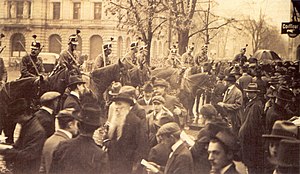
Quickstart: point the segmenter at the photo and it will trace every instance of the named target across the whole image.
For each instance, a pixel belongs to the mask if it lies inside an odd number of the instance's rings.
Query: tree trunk
[[[188,47],[189,37],[188,38],[189,34],[189,30],[187,29],[188,30],[178,31],[179,32],[178,35],[178,44],[179,54],[181,55],[186,52],[186,48]]]

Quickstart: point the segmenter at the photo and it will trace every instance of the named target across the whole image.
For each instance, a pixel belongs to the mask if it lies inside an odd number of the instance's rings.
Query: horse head
[[[118,62],[119,70],[119,79],[115,80],[118,81],[118,80],[120,81],[122,85],[130,85],[131,83],[131,79],[129,74],[129,70],[131,66],[129,64],[123,63],[122,62],[119,58]]]

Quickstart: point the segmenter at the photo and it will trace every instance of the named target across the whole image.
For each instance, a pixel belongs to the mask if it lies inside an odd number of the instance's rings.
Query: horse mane
[[[191,94],[195,92],[193,91],[196,91],[196,88],[203,87],[207,86],[210,80],[210,75],[209,75],[206,73],[197,73],[199,74],[195,74],[185,77],[183,77],[181,85],[181,90],[183,90]]]

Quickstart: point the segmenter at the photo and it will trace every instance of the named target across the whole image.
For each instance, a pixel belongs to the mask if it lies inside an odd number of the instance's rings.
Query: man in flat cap
[[[112,99],[114,105],[114,110],[112,116],[110,120],[108,134],[104,144],[108,150],[108,154],[111,166],[110,166],[112,174],[118,174],[120,173],[129,174],[133,172],[133,167],[139,158],[145,154],[145,149],[147,149],[147,143],[146,136],[142,120],[136,115],[136,113],[131,111],[131,109],[135,104],[132,96],[121,88],[119,94]]]
[[[181,130],[177,123],[173,122],[170,122],[165,124],[161,126],[157,133],[158,138],[164,140],[168,143],[168,145],[172,152],[171,152],[168,160],[166,166],[159,166],[159,165],[152,162],[149,164],[151,164],[158,169],[160,169],[158,173],[171,174],[182,174],[184,173],[189,174],[193,174],[194,172],[194,166],[192,157],[191,153],[187,147],[184,143],[180,138]]]
[[[73,113],[74,109],[70,108],[68,108],[59,112],[57,116],[55,117],[57,118],[59,127],[53,135],[47,139],[43,147],[42,162],[41,161],[40,173],[49,173],[50,165],[51,167],[53,153],[56,148],[60,142],[65,141],[70,139],[75,135],[77,135],[78,130],[77,123],[78,121],[76,120],[77,118],[74,112]]]
[[[239,145],[237,143],[237,139],[233,133],[232,134],[230,130],[221,130],[211,139],[209,144],[208,147],[208,159],[210,162],[212,167],[210,173],[213,174],[217,174],[221,173],[226,174],[238,174],[240,173],[236,170],[234,162],[233,161],[235,158],[235,156],[239,149]]]
[[[0,154],[5,158],[6,164],[13,164],[12,172],[16,174],[38,174],[39,170],[41,159],[43,145],[46,139],[45,132],[43,128],[39,122],[36,117],[34,117],[30,114],[28,102],[24,98],[20,98],[9,104],[8,108],[8,112],[13,121],[21,124],[21,129],[19,137],[17,141],[11,149],[0,150]]]
[[[108,167],[109,167],[107,155],[102,149],[98,147],[93,138],[94,131],[100,127],[100,123],[101,111],[99,107],[94,104],[88,103],[84,104],[78,116],[78,126],[80,134],[77,138],[64,141],[59,144],[53,154],[53,158],[52,163],[50,169],[50,173],[78,174],[89,173],[96,174],[94,173],[103,174],[109,173]]]
[[[54,133],[55,129],[55,118],[54,116],[56,112],[57,114],[58,105],[60,94],[60,93],[54,91],[50,91],[45,93],[40,97],[41,107],[38,111],[34,113],[34,116],[38,119],[40,123],[43,127],[46,133],[46,138],[48,138]]]
[[[31,51],[29,55],[28,54],[23,57],[22,58],[20,67],[21,77],[19,78],[34,77],[43,74],[45,71],[43,64],[43,61],[41,57],[38,57],[39,54],[41,50],[41,45],[39,41],[34,40],[31,45]],[[36,35],[33,35],[34,39],[36,39]]]
[[[82,94],[83,94],[86,89],[85,87],[85,83],[81,77],[77,75],[73,75],[75,76],[70,76],[69,81],[69,83],[67,87],[69,88],[70,92],[65,100],[63,105],[63,109],[68,108],[74,108],[75,110],[75,112],[79,112],[81,108],[81,103],[80,98]]]

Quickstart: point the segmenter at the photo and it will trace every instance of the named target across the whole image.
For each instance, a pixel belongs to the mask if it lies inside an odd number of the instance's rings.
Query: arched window
[[[20,57],[25,55],[26,53],[25,49],[26,47],[25,43],[25,39],[24,35],[20,33],[17,33],[12,35],[10,40],[11,44],[11,56],[14,57]]]
[[[117,48],[117,57],[120,58],[124,55],[122,54],[123,48],[123,40],[121,36],[119,36],[118,38],[117,45],[118,43]]]
[[[94,60],[101,52],[102,54],[102,49],[103,41],[102,37],[98,35],[93,35],[90,39],[90,60]]]
[[[49,52],[60,54],[62,45],[60,44],[62,43],[61,38],[59,35],[55,34],[54,34],[50,36],[49,39]]]

